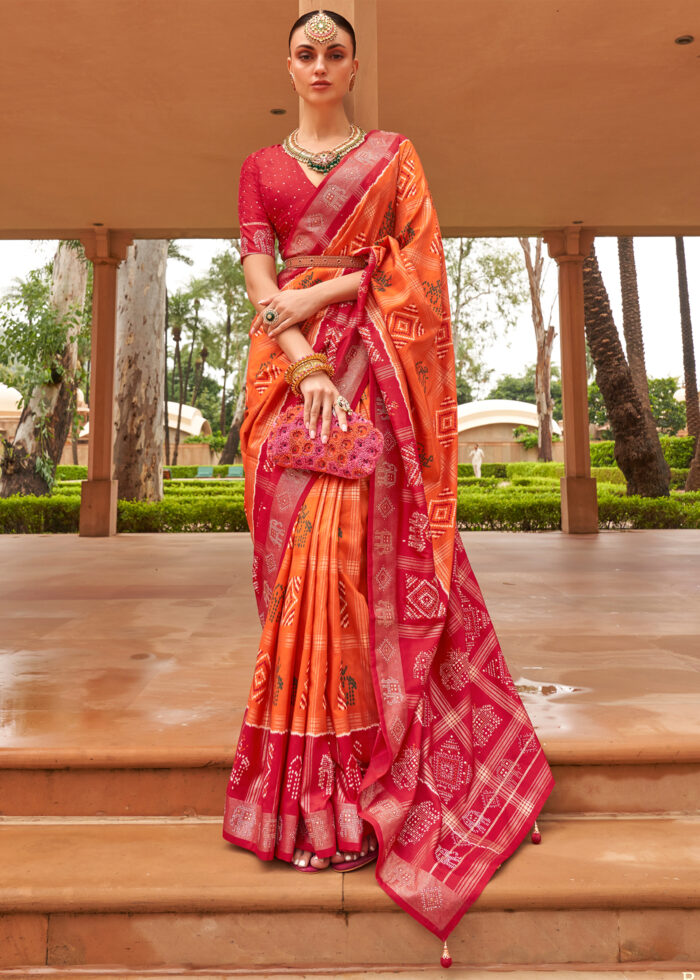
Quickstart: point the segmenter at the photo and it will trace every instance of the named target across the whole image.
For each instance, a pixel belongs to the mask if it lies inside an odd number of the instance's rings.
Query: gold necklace
[[[337,145],[327,150],[316,152],[311,151],[301,146],[298,142],[298,127],[282,141],[282,147],[288,154],[301,162],[306,164],[309,168],[325,174],[338,164],[344,155],[361,143],[366,135],[364,130],[352,123],[349,135]]]

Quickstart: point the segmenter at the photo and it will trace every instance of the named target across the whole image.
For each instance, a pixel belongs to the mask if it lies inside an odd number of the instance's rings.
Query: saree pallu
[[[329,305],[301,326],[313,349],[327,351],[339,391],[381,430],[385,445],[372,475],[359,481],[275,466],[267,459],[266,440],[277,413],[297,401],[283,379],[288,359],[262,329],[252,330],[247,379],[247,407],[241,432],[245,477],[245,508],[254,543],[253,581],[262,631],[252,684],[226,796],[223,836],[265,858],[290,860],[296,846],[327,856],[339,850],[358,850],[364,830],[373,828],[379,841],[376,880],[397,903],[439,938],[445,939],[497,869],[523,841],[555,783],[550,767],[510,674],[478,584],[456,526],[457,488],[457,411],[455,367],[445,262],[438,221],[421,163],[411,142],[399,134],[373,129],[363,143],[330,171],[299,217],[286,254],[343,254],[368,256],[356,301]],[[345,270],[319,268],[281,273],[280,288],[304,288]]]

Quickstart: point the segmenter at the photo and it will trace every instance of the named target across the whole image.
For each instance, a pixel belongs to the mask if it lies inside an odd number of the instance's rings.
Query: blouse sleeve
[[[261,193],[259,169],[253,154],[245,159],[241,168],[239,185],[238,208],[240,231],[240,259],[251,253],[267,254],[274,258],[275,254],[275,236],[273,227],[269,219],[264,206]]]

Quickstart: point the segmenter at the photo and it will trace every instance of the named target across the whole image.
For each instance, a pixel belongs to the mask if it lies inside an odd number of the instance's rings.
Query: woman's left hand
[[[269,337],[273,337],[292,325],[300,323],[306,320],[320,309],[318,296],[314,294],[314,286],[309,288],[280,290],[269,294],[261,299],[258,304],[262,327]],[[275,309],[279,315],[279,319],[273,324],[268,324],[261,315],[267,307]]]

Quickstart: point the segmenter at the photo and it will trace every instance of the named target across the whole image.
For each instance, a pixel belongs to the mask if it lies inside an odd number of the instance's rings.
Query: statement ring
[[[343,395],[339,395],[339,396],[333,404],[333,409],[335,409],[336,404],[347,413],[351,413],[352,411],[350,404],[347,400]]]
[[[272,307],[268,307],[262,312],[262,317],[265,323],[272,326],[277,323],[280,318],[280,313]]]

